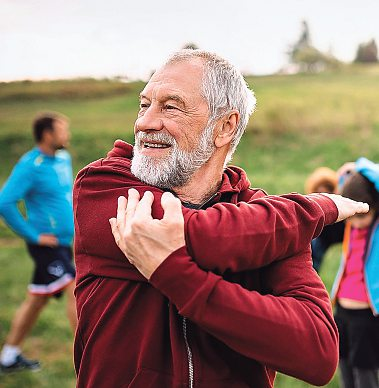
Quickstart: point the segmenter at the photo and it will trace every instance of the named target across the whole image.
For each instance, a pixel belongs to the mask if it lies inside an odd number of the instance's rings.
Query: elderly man
[[[152,77],[141,94],[140,112],[135,124],[136,142],[131,166],[132,147],[119,141],[108,157],[90,165],[79,173],[74,187],[74,206],[76,231],[77,301],[79,323],[75,343],[75,362],[79,387],[272,387],[276,369],[315,384],[326,384],[336,369],[338,336],[327,293],[312,267],[309,242],[327,224],[355,213],[367,211],[365,206],[337,197],[328,198],[322,195],[307,197],[294,194],[282,197],[268,197],[260,190],[251,189],[245,173],[237,168],[225,168],[241,137],[254,104],[253,96],[239,72],[225,60],[207,52],[186,50],[173,55]],[[107,219],[115,214],[115,200],[119,196],[117,219],[110,220],[114,236],[119,247],[114,243]],[[169,193],[162,194],[162,188],[175,193],[181,203]]]

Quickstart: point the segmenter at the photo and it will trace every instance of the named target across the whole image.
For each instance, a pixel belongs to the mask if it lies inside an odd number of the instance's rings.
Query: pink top
[[[337,295],[337,298],[344,298],[357,301],[365,302],[369,303],[364,280],[364,255],[368,236],[369,228],[358,229],[356,228],[351,228],[350,245],[345,267],[343,275]]]

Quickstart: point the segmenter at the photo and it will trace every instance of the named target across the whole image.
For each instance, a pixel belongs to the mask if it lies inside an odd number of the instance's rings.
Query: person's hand
[[[55,235],[51,234],[40,234],[38,240],[38,245],[45,246],[47,246],[53,248],[58,246],[58,240]]]
[[[359,202],[353,200],[342,196],[337,194],[321,193],[333,200],[338,210],[338,216],[336,222],[338,222],[350,217],[356,214],[367,213],[369,210],[369,206],[367,203]]]
[[[151,214],[154,197],[150,191],[145,192],[141,200],[139,193],[134,189],[128,189],[128,199],[122,196],[118,198],[117,218],[111,218],[109,221],[111,225],[113,235],[118,246],[132,264],[140,271],[142,275],[149,279],[158,266],[174,251],[185,245],[184,228],[184,220],[181,208],[180,200],[176,198],[171,193],[166,192],[162,195],[161,202],[164,213],[162,220],[153,219]]]

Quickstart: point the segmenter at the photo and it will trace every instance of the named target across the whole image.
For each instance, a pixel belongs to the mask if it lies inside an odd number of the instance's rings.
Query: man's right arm
[[[188,254],[184,247],[174,252],[160,265],[150,278],[151,284],[166,296],[178,309],[179,313],[190,320],[237,352],[255,360],[273,369],[300,379],[315,385],[325,385],[332,377],[338,362],[338,332],[333,319],[329,298],[320,278],[312,268],[309,249],[291,257],[274,263],[261,271],[260,280],[265,286],[265,294],[261,291],[250,291],[235,283],[229,282],[214,273],[201,270]]]
[[[8,225],[20,236],[26,240],[33,243],[38,243],[38,234],[22,215],[18,207],[18,202],[26,197],[24,196],[31,190],[33,182],[33,175],[28,167],[28,165],[20,161],[14,168],[8,179],[5,183],[0,193],[0,214]]]

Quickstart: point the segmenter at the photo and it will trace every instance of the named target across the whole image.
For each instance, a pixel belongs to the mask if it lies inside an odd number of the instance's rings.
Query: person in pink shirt
[[[346,179],[342,191],[342,195],[352,199],[369,203],[370,209],[368,213],[353,216],[348,219],[345,228],[341,266],[334,285],[332,294],[336,305],[335,319],[340,333],[340,358],[339,365],[341,380],[341,386],[345,388],[368,388],[379,387],[378,380],[379,356],[379,319],[378,315],[379,293],[379,230],[378,226],[379,194],[379,166],[364,158],[360,158]]]

